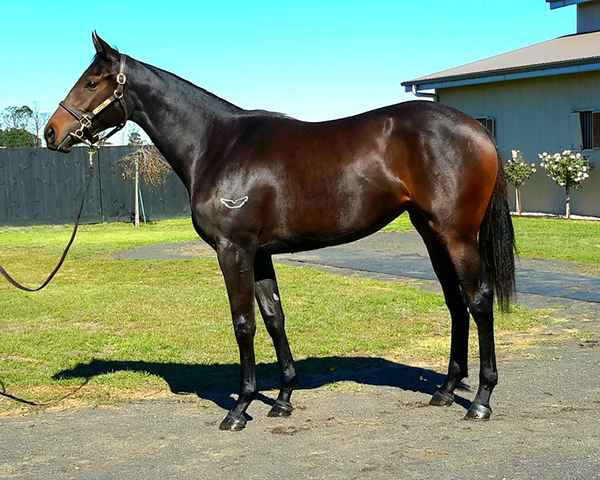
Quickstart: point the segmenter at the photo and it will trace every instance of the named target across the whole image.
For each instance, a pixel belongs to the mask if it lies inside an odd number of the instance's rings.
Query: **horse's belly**
[[[396,196],[382,193],[360,195],[355,192],[342,197],[311,199],[290,204],[282,211],[275,237],[271,243],[277,246],[278,253],[285,251],[298,251],[314,249],[353,241],[371,234],[380,229],[404,211],[404,206]]]

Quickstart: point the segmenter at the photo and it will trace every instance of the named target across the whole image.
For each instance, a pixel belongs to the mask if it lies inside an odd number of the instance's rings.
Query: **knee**
[[[255,334],[256,326],[253,316],[243,314],[235,316],[234,325],[235,333],[238,338],[246,338],[251,337]]]
[[[270,335],[275,337],[280,336],[284,334],[284,320],[282,315],[276,313],[272,315],[265,315],[264,319],[267,330]]]
[[[492,313],[493,303],[493,291],[487,287],[483,288],[476,292],[472,299],[469,303],[469,309],[474,318],[477,324],[482,318],[486,318],[488,315]]]
[[[282,315],[282,310],[279,301],[279,297],[275,291],[271,286],[264,286],[259,281],[256,285],[257,300],[264,320],[268,328],[271,325],[276,325],[279,319]]]
[[[271,336],[278,336],[284,333],[284,319],[283,312],[275,302],[272,300],[266,300],[261,303],[261,313],[267,330]]]

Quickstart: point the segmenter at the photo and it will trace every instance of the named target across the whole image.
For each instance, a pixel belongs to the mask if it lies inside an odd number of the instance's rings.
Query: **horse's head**
[[[64,101],[60,102],[59,106],[47,123],[44,133],[48,148],[64,152],[69,152],[72,146],[78,143],[94,143],[97,139],[97,134],[113,126],[116,130],[123,127],[128,117],[127,99],[124,97],[126,81],[125,66],[125,56],[114,49],[94,32],[92,36],[96,52],[93,62],[85,71],[72,88]]]

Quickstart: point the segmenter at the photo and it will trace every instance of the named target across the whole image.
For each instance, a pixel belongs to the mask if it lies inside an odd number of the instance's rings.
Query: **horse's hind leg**
[[[465,300],[460,288],[460,283],[446,246],[439,236],[429,225],[426,219],[415,213],[411,213],[411,221],[422,237],[428,250],[432,265],[441,285],[447,306],[451,316],[451,344],[448,371],[445,381],[431,399],[430,404],[437,406],[450,406],[454,400],[454,391],[464,378],[468,376],[468,348],[469,326],[470,317]]]
[[[275,273],[270,255],[258,253],[256,258],[255,267],[255,292],[260,311],[273,342],[280,370],[281,386],[277,400],[268,415],[274,417],[289,416],[293,409],[290,400],[292,392],[296,382],[296,373],[294,363],[285,330],[283,311]]]
[[[477,326],[479,343],[480,363],[479,389],[464,419],[481,420],[489,419],[491,414],[490,399],[492,392],[498,381],[498,374],[496,364],[493,323],[493,291],[488,282],[484,264],[481,260],[476,239],[469,241],[462,239],[451,239],[448,243],[448,249],[467,300],[469,310],[473,317]]]

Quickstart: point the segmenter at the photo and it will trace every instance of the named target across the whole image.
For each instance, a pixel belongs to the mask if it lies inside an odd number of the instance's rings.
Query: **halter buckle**
[[[80,120],[81,128],[81,130],[91,127],[92,123],[91,119],[87,115],[83,115]]]
[[[123,73],[118,73],[116,79],[117,83],[120,85],[125,85],[126,81],[126,75]]]
[[[123,98],[124,93],[122,89],[121,90],[117,89],[115,89],[113,93],[114,97],[119,100],[122,98]]]
[[[71,135],[75,137],[81,141],[84,141],[84,127],[82,126],[74,132],[71,132]]]

